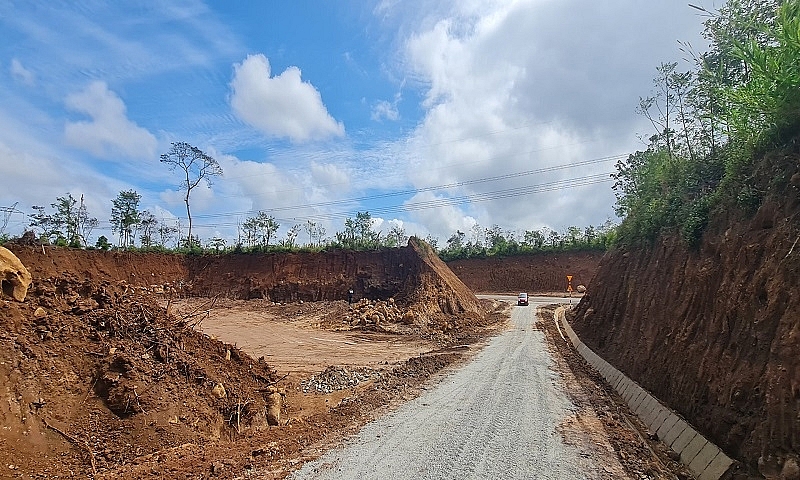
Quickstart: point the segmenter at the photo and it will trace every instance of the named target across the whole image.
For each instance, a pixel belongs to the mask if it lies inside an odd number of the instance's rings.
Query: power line
[[[297,205],[285,206],[257,210],[261,212],[273,213],[312,208],[316,208],[339,205],[344,205],[364,201],[418,194],[418,193],[450,189],[464,186],[509,179],[580,167],[605,162],[622,158],[627,155],[614,155],[581,161],[568,164],[564,164],[532,170],[524,171],[445,184],[400,191],[389,192],[359,197]],[[206,219],[224,217],[235,215],[245,215],[255,213],[253,210],[244,212],[234,212],[194,215],[195,219]]]
[[[533,194],[610,182],[612,178],[610,176],[611,172],[608,172],[581,177],[572,178],[539,184],[454,197],[437,199],[429,201],[417,202],[373,208],[368,210],[372,214],[383,215],[460,205],[465,202],[476,203],[529,195]],[[354,212],[350,211],[334,212],[302,216],[308,220],[333,220],[351,217]],[[196,224],[201,227],[217,227],[234,226],[238,223],[228,222],[221,222],[212,224]],[[296,218],[291,219],[275,219],[287,223],[297,222]]]

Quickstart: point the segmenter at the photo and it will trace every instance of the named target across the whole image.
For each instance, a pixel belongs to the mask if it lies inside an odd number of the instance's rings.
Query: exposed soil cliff
[[[427,244],[412,238],[407,247],[364,252],[340,251],[313,253],[293,253],[185,256],[168,254],[87,251],[61,248],[57,249],[8,245],[36,278],[55,277],[67,271],[83,280],[94,281],[123,282],[138,287],[175,286],[185,295],[218,296],[240,299],[263,298],[279,302],[295,301],[348,300],[348,290],[354,290],[353,299],[386,299],[392,297],[408,306],[414,304],[421,314],[476,314],[481,310],[474,295],[434,252]]]
[[[800,192],[796,182],[770,193],[753,217],[731,212],[713,218],[698,249],[690,249],[673,238],[662,238],[649,248],[616,250],[603,258],[590,290],[578,306],[571,321],[585,343],[677,411],[731,455],[766,475],[776,474],[787,461],[791,465],[800,453],[800,241]],[[800,157],[796,154],[765,159],[764,166],[785,169],[786,179],[795,174]],[[775,172],[770,170],[765,177],[774,178]]]
[[[336,251],[316,253],[208,256],[187,258],[192,294],[205,296],[218,295],[241,299],[264,298],[279,302],[294,301],[347,300],[349,290],[354,290],[353,299],[386,299],[391,297],[407,306],[414,304],[420,313],[433,314],[478,314],[480,308],[474,294],[450,270],[426,244],[412,237],[407,247],[366,252]]]
[[[573,289],[579,285],[589,286],[589,282],[595,274],[604,252],[567,252],[565,253],[545,253],[497,258],[476,258],[456,260],[447,263],[451,270],[470,288],[476,292],[503,292],[508,293],[519,292],[542,293],[566,292],[567,284],[566,276],[571,274]]]

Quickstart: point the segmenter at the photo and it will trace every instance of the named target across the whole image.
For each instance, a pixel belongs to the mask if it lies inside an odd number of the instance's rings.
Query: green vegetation
[[[257,253],[278,252],[317,252],[336,249],[362,251],[402,247],[408,243],[409,237],[402,226],[392,225],[386,234],[375,229],[375,222],[369,212],[358,212],[354,218],[346,218],[343,230],[328,238],[323,227],[310,220],[303,226],[296,224],[288,229],[284,239],[275,238],[280,225],[275,218],[262,211],[248,218],[240,225],[238,239],[233,245],[219,237],[213,237],[203,244],[199,237],[179,237],[180,225],[161,224],[149,211],[138,211],[141,196],[134,190],[120,192],[112,202],[110,218],[112,229],[120,239],[116,247],[102,234],[92,246],[86,246],[84,239],[97,224],[97,220],[89,217],[83,202],[79,209],[74,209],[75,202],[71,195],[59,197],[53,205],[57,212],[49,214],[41,207],[34,207],[31,225],[39,230],[38,237],[45,244],[104,250],[119,250],[149,252],[170,252],[188,254]],[[437,249],[437,239],[429,236],[424,239],[444,261],[467,258],[522,255],[535,253],[589,250],[605,250],[615,242],[616,226],[609,221],[600,227],[590,226],[583,229],[573,226],[562,233],[549,229],[529,230],[520,235],[502,229],[496,225],[488,229],[475,224],[468,235],[458,230],[448,239],[444,248]],[[84,233],[61,233],[64,226],[79,225],[66,230]],[[305,231],[307,243],[298,242],[301,230]],[[1,234],[0,243],[14,239],[6,234]],[[82,243],[68,242],[66,238],[80,238]],[[137,237],[140,243],[136,246]]]
[[[694,58],[695,66],[692,71],[678,72],[676,63],[660,64],[654,82],[654,94],[640,100],[638,112],[650,120],[656,132],[650,137],[647,149],[630,155],[625,161],[618,162],[614,188],[617,196],[616,213],[624,219],[618,230],[619,241],[623,243],[648,243],[663,233],[678,233],[690,245],[697,244],[714,208],[734,207],[752,213],[760,204],[765,191],[754,178],[755,161],[765,152],[785,145],[797,135],[800,122],[800,0],[730,0],[717,13],[707,12],[704,35],[710,41],[710,51],[697,55],[687,45],[683,50]]]
[[[31,220],[30,226],[39,232],[40,238],[59,246],[83,247],[87,246],[87,239],[91,232],[98,224],[98,219],[89,216],[83,197],[81,196],[80,203],[68,193],[65,197],[57,197],[56,202],[50,205],[54,211],[50,212],[43,206],[32,206],[35,213],[29,216]]]
[[[447,241],[447,246],[438,251],[440,257],[445,261],[469,258],[483,258],[493,256],[502,257],[547,252],[552,252],[605,250],[614,243],[616,235],[616,227],[609,222],[599,227],[591,226],[581,229],[573,225],[563,233],[545,228],[538,230],[526,230],[520,238],[512,232],[505,232],[497,225],[487,229],[481,228],[478,224],[473,227],[468,238],[466,232],[456,231]]]

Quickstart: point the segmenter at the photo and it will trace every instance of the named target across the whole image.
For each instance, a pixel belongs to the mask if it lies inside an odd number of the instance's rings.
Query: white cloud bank
[[[322,101],[319,91],[311,84],[302,80],[300,68],[292,66],[279,75],[272,76],[269,61],[263,54],[250,55],[240,64],[234,65],[234,76],[231,82],[230,104],[235,114],[242,120],[270,137],[286,137],[297,143],[344,135],[344,126],[330,115]]]
[[[101,81],[94,81],[82,91],[68,95],[65,102],[68,109],[91,116],[92,121],[67,122],[64,131],[65,139],[68,144],[89,152],[97,157],[120,155],[131,158],[155,158],[158,143],[154,135],[127,118],[126,106],[116,93],[109,90],[107,84]]]

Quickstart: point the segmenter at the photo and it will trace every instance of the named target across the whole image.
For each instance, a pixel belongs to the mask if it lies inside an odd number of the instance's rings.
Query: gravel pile
[[[307,380],[301,381],[301,386],[303,393],[315,392],[318,393],[329,393],[336,391],[354,387],[360,383],[366,381],[373,379],[378,379],[382,376],[380,371],[366,368],[361,368],[352,370],[342,367],[330,366],[320,374],[312,376]]]
[[[347,322],[353,326],[378,326],[389,323],[394,323],[413,324],[416,318],[413,312],[409,311],[402,311],[396,304],[392,297],[385,301],[381,300],[371,301],[367,299],[363,299],[354,305],[346,318]]]

